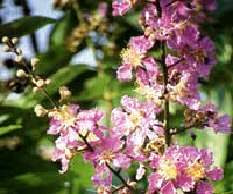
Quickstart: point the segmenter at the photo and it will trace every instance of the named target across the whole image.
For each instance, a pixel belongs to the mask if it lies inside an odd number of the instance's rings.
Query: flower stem
[[[132,190],[133,188],[132,186],[128,185],[127,181],[120,175],[121,170],[114,170],[111,166],[106,163],[106,165],[111,172],[117,177],[118,177],[124,186],[127,187]],[[94,150],[94,149],[91,145],[86,139],[86,136],[84,136],[80,134],[79,135],[82,139],[86,145],[89,150],[89,151],[93,152]]]
[[[165,143],[168,147],[170,145],[171,141],[171,137],[169,125],[169,120],[170,115],[169,110],[169,99],[167,87],[168,83],[168,68],[165,63],[165,55],[166,51],[165,50],[165,46],[164,42],[161,43],[162,55],[162,65],[163,75],[164,93],[164,116],[163,121],[164,121],[165,139]]]

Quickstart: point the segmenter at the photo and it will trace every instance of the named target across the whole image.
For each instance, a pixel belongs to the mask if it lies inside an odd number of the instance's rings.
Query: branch
[[[131,190],[133,190],[133,187],[129,185],[128,184],[126,180],[120,175],[120,171],[117,171],[113,169],[110,165],[106,163],[106,165],[116,177],[118,177],[123,184],[124,185],[130,189]]]
[[[92,152],[94,151],[93,146],[92,148],[91,144],[88,143],[86,139],[86,136],[84,136],[80,134],[79,135],[86,145],[88,149]]]
[[[125,187],[127,187],[132,190],[133,190],[133,187],[129,185],[128,184],[126,180],[120,175],[121,169],[117,170],[114,170],[111,166],[106,163],[105,163],[106,165],[116,177],[118,177]],[[94,150],[90,143],[87,142],[86,138],[87,137],[80,134],[79,135],[82,139],[86,145],[88,149],[92,152],[94,152]]]
[[[164,121],[165,139],[165,143],[168,147],[169,146],[171,142],[171,138],[169,126],[169,108],[169,102],[167,86],[168,84],[168,68],[165,63],[165,47],[164,42],[161,43],[162,55],[162,59],[163,63],[162,64],[163,73],[164,95]]]
[[[198,126],[195,125],[192,125],[188,127],[183,127],[173,128],[176,129],[175,131],[170,133],[172,135],[180,134],[187,131],[187,130]]]

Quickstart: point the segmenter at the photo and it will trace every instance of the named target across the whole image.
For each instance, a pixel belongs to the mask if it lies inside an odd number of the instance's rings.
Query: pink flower
[[[158,158],[159,157],[153,157],[149,158],[152,160],[150,163],[151,167],[155,167],[156,171],[151,174],[148,178],[149,186],[148,190],[150,194],[156,191],[161,191],[161,193],[169,193],[169,192],[173,193],[178,188],[182,189],[182,191],[187,192],[194,191],[196,187],[199,187],[199,183],[205,178],[209,178],[212,180],[219,180],[222,178],[223,170],[218,168],[212,168],[211,166],[213,162],[212,158],[212,154],[206,150],[198,150],[197,148],[190,146],[183,146],[173,145],[166,149],[162,157]],[[152,162],[155,160],[155,163]]]
[[[147,58],[149,59],[144,58],[146,57],[145,55],[148,50],[153,47],[154,42],[149,40],[147,37],[143,36],[135,36],[137,37],[132,37],[129,42],[128,47],[127,49],[123,49],[121,53],[122,63],[122,65],[118,68],[117,72],[117,76],[120,81],[130,81],[133,77],[133,71],[136,71],[136,74],[142,68],[144,64],[149,65],[148,63],[155,65],[155,63],[152,58]]]
[[[225,116],[221,116],[217,118],[214,120],[209,120],[209,126],[214,129],[215,132],[218,133],[230,133],[231,131],[231,122],[232,124],[231,118],[227,115],[223,115]]]
[[[95,185],[103,186],[107,187],[105,186],[111,186],[112,182],[112,173],[105,165],[101,165],[96,168],[95,169],[95,174],[96,175],[92,176],[92,180]]]
[[[220,180],[223,179],[223,169],[215,167],[216,168],[211,169],[211,170],[206,172],[207,176],[213,180],[214,181]]]
[[[196,190],[197,194],[213,194],[213,189],[212,185],[208,184],[210,183],[204,182],[203,181],[201,182],[197,185],[197,192]]]
[[[129,81],[133,78],[132,69],[130,66],[131,65],[125,64],[127,65],[123,65],[118,68],[117,73],[117,77],[120,81],[125,82]]]
[[[113,16],[120,16],[125,15],[128,10],[132,8],[133,4],[132,5],[132,1],[128,0],[114,0],[112,4],[113,11],[112,15],[113,13]]]
[[[174,186],[171,182],[166,183],[164,186],[162,186],[161,190],[161,194],[176,194],[176,190]]]

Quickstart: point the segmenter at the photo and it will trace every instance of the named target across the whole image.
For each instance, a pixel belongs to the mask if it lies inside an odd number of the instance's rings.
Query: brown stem
[[[128,185],[127,181],[121,176],[119,171],[113,169],[110,165],[106,163],[106,165],[116,177],[118,177],[123,184],[124,185],[127,187],[131,190],[134,189],[129,185]]]
[[[132,190],[133,188],[129,185],[128,184],[126,180],[120,175],[121,169],[117,170],[114,170],[111,166],[106,163],[106,165],[116,177],[118,177],[125,187],[127,187]],[[80,134],[79,135],[82,139],[86,145],[88,149],[92,152],[94,151],[93,146],[92,148],[91,144],[88,143],[86,139],[86,136],[84,136]]]
[[[112,191],[113,194],[119,191],[125,187],[125,185],[123,185],[117,188]]]
[[[86,136],[84,136],[80,134],[79,135],[86,145],[88,149],[92,152],[94,151],[93,146],[92,148],[91,144],[88,143],[86,139]]]
[[[161,43],[162,51],[162,65],[163,75],[164,93],[164,121],[165,139],[165,143],[168,147],[170,145],[171,141],[171,137],[169,125],[169,99],[167,86],[168,84],[168,68],[165,63],[165,43],[163,42]]]
[[[24,67],[25,67],[29,75],[30,75],[31,79],[36,79],[36,75],[35,75],[34,71],[31,70],[26,63],[25,60],[23,60],[18,63],[20,64]],[[22,56],[22,53],[18,51],[14,44],[13,44],[10,40],[7,44],[11,50],[11,52],[12,52],[17,56],[19,57]],[[49,95],[46,89],[44,88],[40,88],[40,89],[45,96],[47,97],[51,104],[55,107],[57,107],[56,103],[55,103]],[[31,82],[33,83],[32,80]]]

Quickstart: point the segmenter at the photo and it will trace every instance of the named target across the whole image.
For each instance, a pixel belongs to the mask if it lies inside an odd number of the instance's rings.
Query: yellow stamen
[[[142,64],[141,65],[141,61],[143,57],[143,56],[135,51],[135,50],[131,48],[126,48],[128,49],[122,49],[122,50],[120,55],[122,59],[124,62],[125,63],[130,64],[128,65],[133,65],[135,67],[141,66]]]
[[[196,181],[202,179],[200,178],[204,178],[205,174],[204,168],[202,164],[199,162],[194,163],[193,165],[186,169],[186,173]]]
[[[158,172],[159,172],[159,174],[163,176],[166,180],[173,179],[175,179],[177,175],[177,170],[175,164],[174,164],[171,162],[166,160],[162,162],[161,163],[160,168]]]

